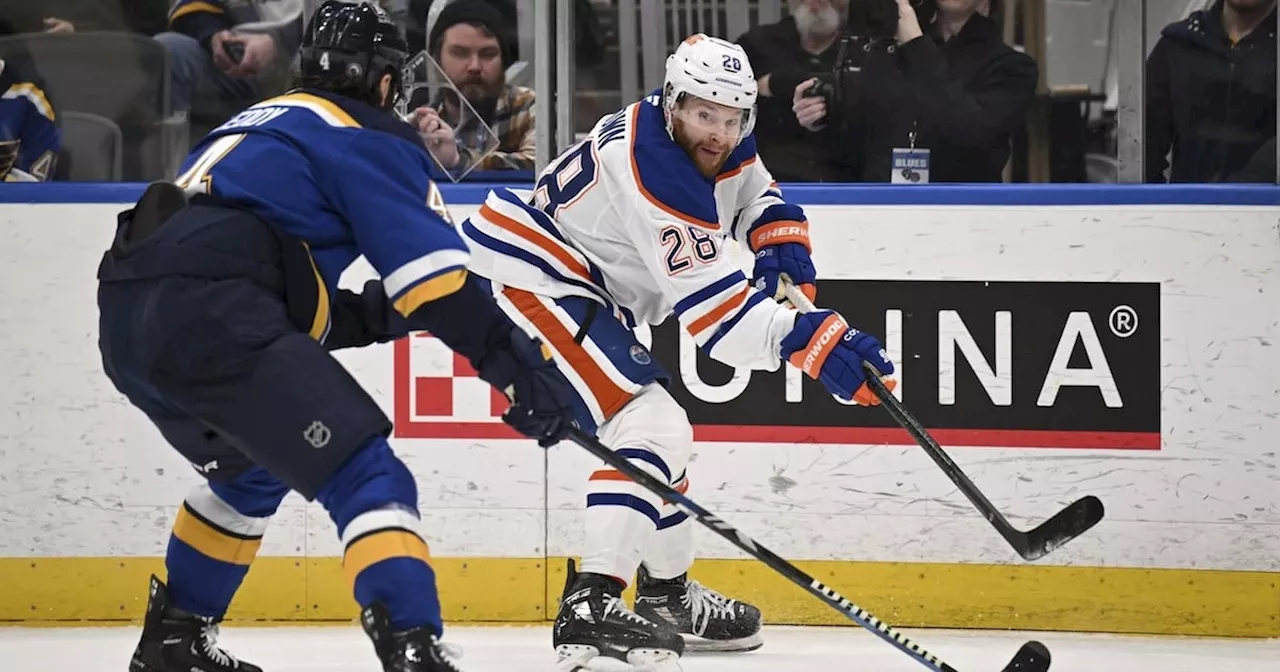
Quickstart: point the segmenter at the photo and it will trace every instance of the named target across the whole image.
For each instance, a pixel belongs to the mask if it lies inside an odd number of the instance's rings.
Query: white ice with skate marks
[[[1280,570],[1280,480],[1275,439],[1280,433],[1280,301],[1280,240],[1275,209],[1251,207],[1161,206],[876,207],[810,206],[816,264],[826,278],[985,280],[1157,281],[1161,283],[1162,451],[949,449],[954,458],[1015,525],[1028,528],[1079,496],[1096,493],[1107,504],[1107,517],[1095,530],[1053,553],[1052,564],[1264,570]],[[6,377],[0,403],[0,557],[162,555],[177,504],[199,478],[114,391],[100,369],[93,273],[110,237],[117,205],[1,205],[0,220],[11,243],[0,247],[0,345]],[[704,506],[787,558],[955,562],[1010,562],[1017,558],[919,449],[907,446],[701,443],[694,449],[690,495]],[[425,533],[438,556],[532,557],[578,553],[585,476],[594,465],[576,446],[558,446],[548,456],[528,442],[475,439],[455,440],[396,439],[392,442],[418,477]],[[340,551],[326,512],[291,495],[266,534],[261,555],[334,556]],[[342,353],[340,357],[391,415],[395,401],[391,346]],[[740,557],[737,550],[699,528],[701,556]],[[357,286],[364,272],[355,267],[343,285]],[[458,206],[453,214],[459,221],[475,207]],[[850,414],[882,411],[848,408]]]
[[[909,636],[960,672],[999,672],[1024,642],[1032,639],[1045,643],[1052,652],[1052,672],[1280,672],[1280,640],[1233,640],[1005,632],[1001,633],[931,630],[911,630]],[[687,654],[679,661],[683,672],[910,672],[928,669],[863,630],[852,628],[765,627],[765,647],[746,654]],[[220,642],[233,655],[273,672],[377,672],[372,646],[355,624],[348,627],[272,628],[223,627]],[[140,631],[136,628],[0,628],[0,652],[5,672],[79,672],[125,668]],[[556,666],[549,627],[448,627],[445,640],[461,646],[465,653],[458,663],[462,672],[553,672]]]

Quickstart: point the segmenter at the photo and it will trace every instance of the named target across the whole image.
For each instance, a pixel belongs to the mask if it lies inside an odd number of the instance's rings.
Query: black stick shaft
[[[766,548],[668,485],[614,452],[593,436],[575,427],[568,437],[592,454],[651,492],[681,509],[720,536],[860,625],[883,639],[935,672],[957,672],[956,670],[908,639],[902,634],[807,574],[791,563]]]
[[[867,383],[871,389],[898,424],[918,443],[978,510],[1010,543],[1014,543],[1014,538],[1021,537],[1022,533],[1015,529],[949,456],[916,418],[899,401],[880,379],[880,374],[868,363],[864,363],[868,370]]]
[[[1016,530],[947,454],[914,416],[909,413],[880,379],[881,375],[869,362],[863,362],[868,372],[867,382],[871,389],[899,425],[910,434],[913,438],[941,468],[948,477],[964,494],[993,527],[1015,548],[1025,545],[1024,534]],[[793,285],[786,284],[786,297],[802,312],[817,310],[813,303]]]

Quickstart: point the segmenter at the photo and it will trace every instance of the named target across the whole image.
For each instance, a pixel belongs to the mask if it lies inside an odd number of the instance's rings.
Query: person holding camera
[[[784,182],[856,181],[860,178],[842,160],[842,153],[826,131],[813,132],[801,126],[792,110],[794,90],[816,73],[829,73],[835,70],[838,63],[841,34],[848,16],[849,0],[789,0],[790,15],[776,23],[756,26],[735,41],[743,48],[755,71],[758,87],[757,120],[754,132],[759,154],[777,180]]]
[[[936,6],[926,0],[888,0],[854,0],[844,43],[844,54],[832,87],[815,77],[800,83],[792,92],[793,112],[799,125],[813,132],[831,135],[833,127],[849,164],[863,182],[923,183],[928,182],[999,182],[1009,157],[1012,134],[1024,121],[1038,81],[1038,68],[1034,60],[1004,43],[999,25],[988,16],[997,0],[937,0]]]

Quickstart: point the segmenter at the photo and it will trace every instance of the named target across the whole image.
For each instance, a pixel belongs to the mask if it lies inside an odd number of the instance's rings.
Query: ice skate
[[[150,581],[149,598],[142,634],[129,665],[130,672],[261,672],[261,668],[235,658],[217,646],[218,621],[188,613],[170,606],[167,588],[154,574]]]
[[[728,598],[683,575],[669,580],[652,579],[643,565],[638,570],[635,612],[641,617],[664,624],[683,635],[689,651],[709,651],[732,652],[749,651],[762,647],[762,619],[760,610],[752,605]]]
[[[684,643],[679,634],[662,625],[640,617],[626,607],[615,582],[604,576],[592,574],[578,574],[574,562],[569,560],[566,586],[553,631],[553,643],[558,655],[557,669],[561,672],[584,672],[590,670],[642,670],[646,672],[677,672],[681,670],[678,660],[684,649]],[[622,666],[612,661],[622,661],[632,667]]]
[[[389,617],[385,609],[378,603],[362,611],[361,620],[363,628],[372,641],[377,655],[382,664],[384,672],[462,672],[454,661],[463,655],[458,647],[442,643],[428,628],[418,628],[402,631],[393,631]]]

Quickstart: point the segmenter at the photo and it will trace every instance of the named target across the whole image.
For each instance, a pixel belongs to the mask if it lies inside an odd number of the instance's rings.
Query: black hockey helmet
[[[325,0],[315,12],[305,29],[299,52],[298,73],[300,80],[310,86],[346,95],[363,92],[354,96],[377,105],[379,101],[378,84],[384,74],[392,74],[391,93],[385,106],[389,111],[403,94],[403,69],[408,56],[408,46],[402,33],[386,12],[372,2],[365,0],[355,3],[338,0]]]

